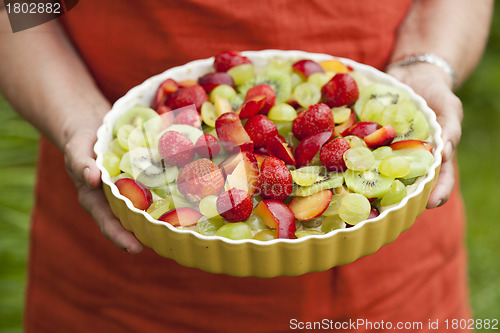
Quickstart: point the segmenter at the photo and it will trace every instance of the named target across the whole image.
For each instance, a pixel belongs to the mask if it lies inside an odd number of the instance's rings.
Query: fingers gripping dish
[[[210,272],[244,276],[297,275],[351,262],[389,243],[410,226],[424,208],[441,162],[442,141],[435,115],[411,89],[373,68],[345,59],[296,51],[267,50],[255,52],[223,52],[212,58],[193,62],[167,71],[134,88],[115,104],[99,130],[96,148],[106,194],[115,215],[146,245],[186,266],[197,267]],[[318,251],[329,255],[313,255]]]

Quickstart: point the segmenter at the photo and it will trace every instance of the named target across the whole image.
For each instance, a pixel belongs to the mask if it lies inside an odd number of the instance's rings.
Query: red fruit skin
[[[356,83],[354,79],[349,74],[345,73],[337,73],[331,80],[322,87],[322,99],[324,103],[331,107],[349,106],[355,103],[359,96],[359,91]]]
[[[243,64],[251,64],[252,62],[247,57],[243,56],[240,52],[236,51],[225,51],[216,55],[214,59],[214,69],[218,72],[227,72],[231,68]]]
[[[430,152],[432,153],[433,149],[433,145],[429,143],[423,141],[411,139],[409,140],[403,140],[392,143],[390,146],[393,150],[397,150],[409,148],[415,148],[426,149]]]
[[[172,98],[171,102],[169,106],[173,109],[177,109],[183,107],[194,104],[198,112],[200,112],[203,103],[209,100],[206,92],[201,86],[196,84],[197,85],[187,86],[180,89],[177,92]]]
[[[263,148],[267,148],[268,140],[273,137],[278,135],[278,131],[276,125],[264,115],[255,115],[250,118],[246,121],[244,128],[253,142],[255,149]]]
[[[324,74],[324,69],[316,62],[312,60],[306,59],[304,60],[300,60],[293,64],[292,67],[294,71],[305,76],[305,77],[309,77],[311,74],[319,72]]]
[[[188,163],[193,159],[194,155],[194,146],[190,139],[178,132],[174,131],[166,131],[160,138],[158,144],[158,149],[162,157],[167,165],[174,166],[182,166]]]
[[[260,95],[252,98],[245,101],[242,105],[235,113],[239,115],[240,119],[246,119],[251,117],[255,115],[260,112],[265,103],[265,97],[264,95]]]
[[[321,215],[328,207],[331,201],[332,197],[332,192],[329,190],[323,190],[306,197],[293,197],[288,206],[294,214],[296,219],[302,221],[306,221],[311,220]]]
[[[261,196],[265,199],[274,199],[282,201],[288,197],[292,191],[292,177],[290,172],[283,161],[273,156],[269,156],[264,159],[261,166],[261,172],[259,176],[258,187]]]
[[[199,137],[196,143],[194,148],[196,153],[203,158],[212,159],[218,155],[220,151],[221,147],[220,148],[219,142],[213,135],[209,134],[204,134]]]
[[[217,72],[213,73],[208,73],[198,78],[197,84],[203,87],[208,95],[213,89],[219,85],[224,84],[235,87],[234,82],[231,76],[226,73],[222,72]]]
[[[347,135],[354,135],[363,138],[368,135],[374,132],[382,127],[381,125],[375,122],[359,122],[357,123],[356,123],[347,130]]]
[[[159,107],[166,104],[170,104],[172,96],[176,93],[179,88],[178,84],[175,80],[171,79],[167,79],[162,82],[158,88],[152,101],[151,102],[150,107],[160,113]]]
[[[235,188],[231,188],[230,190],[223,193],[217,198],[216,205],[218,213],[229,222],[239,222],[246,221],[250,216],[252,212],[253,208],[253,203],[249,194],[245,191]]]
[[[225,113],[217,118],[215,125],[216,130],[218,138],[221,143],[227,150],[231,152],[246,151],[250,151],[250,152],[254,150],[254,144],[249,135],[244,128],[238,115],[234,113]]]
[[[308,136],[314,134],[326,131],[334,132],[335,125],[332,112],[328,105],[321,103],[310,106],[307,110],[306,110],[298,114],[292,125],[292,132],[298,140],[302,140]]]
[[[276,238],[292,239],[296,239],[295,232],[296,232],[295,217],[293,213],[288,206],[286,206],[283,202],[273,199],[267,199],[259,202],[254,211],[254,214],[261,218],[267,226],[276,230]]]
[[[350,147],[349,143],[345,139],[341,138],[336,138],[322,147],[320,153],[320,159],[322,163],[327,169],[329,171],[334,171],[341,172],[347,169],[343,156],[344,154]]]
[[[370,211],[370,213],[367,219],[372,219],[378,216],[379,216],[380,213],[379,212],[376,208],[372,207]]]
[[[270,85],[266,84],[259,84],[249,89],[244,100],[248,100],[258,96],[265,96],[265,101],[264,106],[260,109],[259,113],[266,115],[269,111],[275,104],[276,99],[276,95],[273,89]]]
[[[194,104],[182,108],[173,112],[177,114],[174,119],[174,124],[183,124],[192,126],[197,128],[201,128],[202,120],[200,115],[197,111],[196,107]]]
[[[213,163],[209,160],[203,158],[192,162],[183,167],[179,172],[177,184],[179,190],[186,198],[189,202],[196,202],[209,195],[216,195],[220,193],[224,186],[224,179],[221,170]]]
[[[364,140],[368,147],[374,149],[382,146],[386,146],[391,144],[397,134],[393,127],[390,125],[385,126],[378,129],[372,133],[364,137]]]
[[[269,139],[267,147],[267,151],[270,156],[274,156],[282,160],[288,165],[296,165],[296,161],[294,156],[291,150],[285,140],[280,136],[275,136]]]
[[[167,212],[161,216],[158,220],[169,223],[176,227],[182,226],[187,227],[191,226],[196,225],[199,220],[202,216],[202,214],[195,210],[191,208],[185,207],[181,207],[183,208],[178,208],[171,211]]]
[[[295,159],[297,163],[297,167],[307,166],[312,160],[320,150],[323,145],[332,138],[332,132],[326,131],[328,132],[322,132],[315,134],[309,136],[302,140],[295,150]]]
[[[142,210],[146,210],[151,204],[153,200],[152,195],[149,189],[139,182],[129,178],[121,178],[116,181],[115,184],[121,194],[129,199],[132,203],[135,208]]]
[[[250,152],[243,151],[232,155],[227,158],[218,165],[218,166],[222,173],[225,179],[228,175],[232,173],[239,163],[244,162],[247,166],[247,170],[253,169],[255,165],[258,166],[256,157]]]
[[[349,135],[347,133],[350,127],[356,123],[356,117],[355,112],[351,109],[351,113],[348,119],[344,122],[340,124],[335,126],[334,136],[345,136]]]

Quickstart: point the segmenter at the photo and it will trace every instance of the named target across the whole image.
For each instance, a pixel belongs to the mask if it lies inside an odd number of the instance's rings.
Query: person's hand
[[[427,204],[427,208],[434,208],[443,205],[449,198],[455,182],[454,160],[456,149],[461,137],[461,124],[463,117],[463,111],[461,101],[453,92],[451,88],[451,78],[443,71],[439,68],[431,64],[422,63],[404,67],[394,67],[389,69],[388,73],[411,87],[426,100],[429,107],[435,111],[437,119],[443,130],[442,137],[444,144],[443,159],[438,179],[435,187],[431,194]]]
[[[99,124],[93,120],[89,120],[90,124],[80,124],[81,129],[70,135],[64,149],[66,167],[78,190],[79,201],[81,205],[93,218],[99,227],[104,236],[110,240],[121,249],[133,253],[138,253],[142,251],[143,246],[135,237],[132,233],[124,229],[119,221],[112,213],[101,186],[101,175],[96,163],[93,148],[96,141],[96,132]]]

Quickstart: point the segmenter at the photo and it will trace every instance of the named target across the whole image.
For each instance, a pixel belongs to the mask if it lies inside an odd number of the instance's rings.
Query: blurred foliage
[[[467,243],[469,254],[469,267],[471,303],[476,318],[500,318],[500,263],[497,256],[500,251],[500,224],[497,220],[500,216],[500,206],[495,195],[500,188],[500,84],[500,11],[497,7],[488,45],[481,63],[458,93],[463,102],[465,115],[463,126],[463,136],[459,148],[458,158],[460,169],[460,180],[467,211],[468,224]],[[38,134],[32,127],[17,116],[0,96],[0,274],[0,333],[22,333],[22,313],[26,276],[26,264],[30,210],[33,202],[33,192]]]

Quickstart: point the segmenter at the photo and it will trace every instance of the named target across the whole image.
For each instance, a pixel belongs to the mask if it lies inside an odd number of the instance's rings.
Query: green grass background
[[[469,268],[471,299],[473,310],[476,318],[500,318],[500,261],[497,257],[500,253],[500,205],[497,200],[500,187],[500,31],[500,11],[497,7],[486,53],[477,69],[458,93],[463,102],[465,114],[462,139],[459,149],[459,160],[461,184],[466,205],[468,222],[467,244],[469,253]],[[38,137],[36,131],[12,111],[6,101],[0,95],[0,333],[22,333],[22,314],[26,277],[26,265],[30,211],[33,201],[33,189]]]

